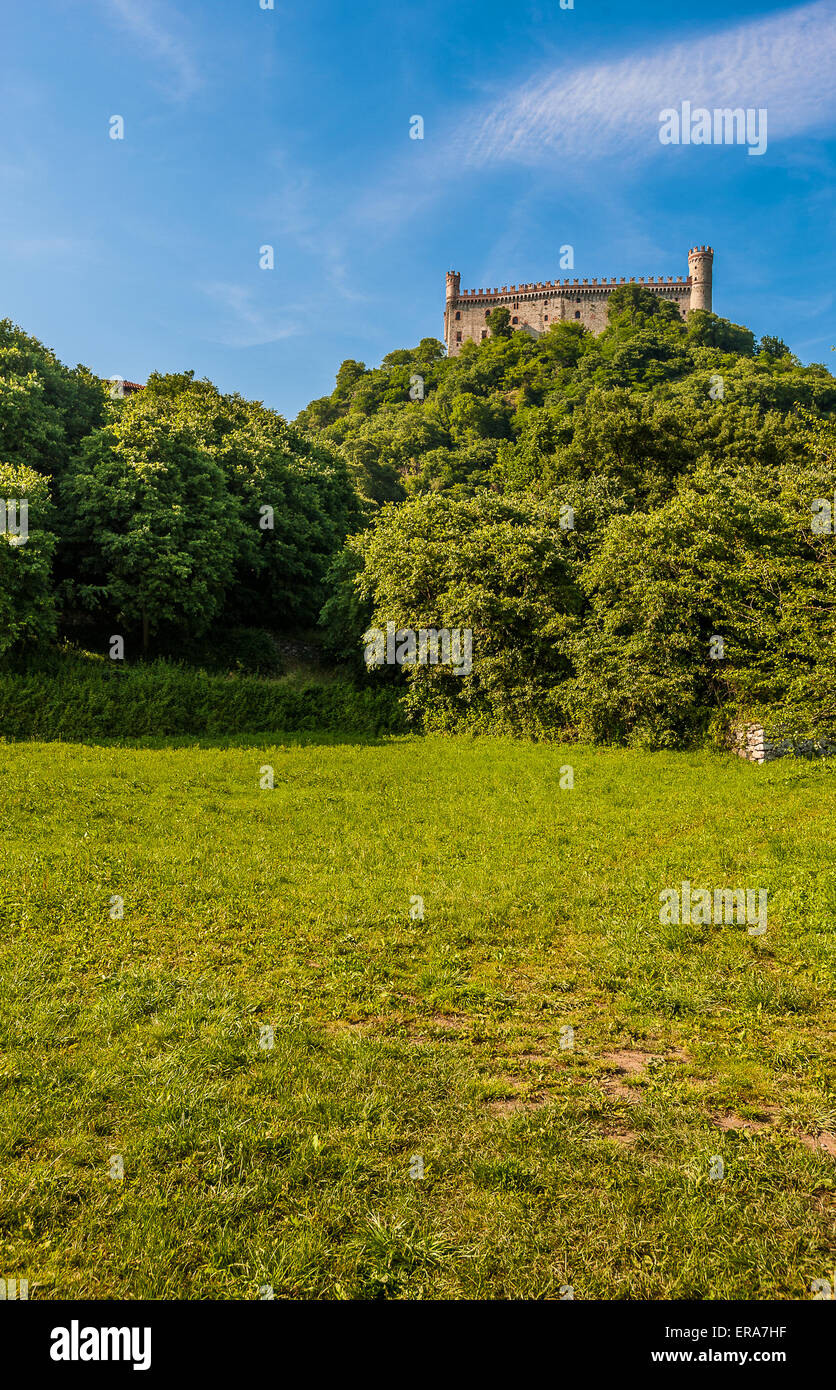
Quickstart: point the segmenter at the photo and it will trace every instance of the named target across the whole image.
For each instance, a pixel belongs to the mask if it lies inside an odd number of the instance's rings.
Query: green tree
[[[472,632],[472,668],[455,673],[450,665],[428,663],[402,666],[408,708],[429,728],[465,727],[543,734],[561,726],[561,685],[571,671],[564,651],[581,599],[572,580],[570,541],[559,520],[559,508],[552,502],[520,497],[510,500],[483,493],[467,500],[431,495],[384,507],[369,530],[351,542],[364,564],[354,580],[355,591],[371,608],[371,624],[384,631],[389,621],[398,629],[463,629]]]
[[[337,373],[335,395],[343,400],[347,400],[362,380],[366,372],[365,364],[352,359],[347,359],[341,365]]]
[[[771,335],[766,335],[761,338],[758,348],[759,352],[773,358],[781,358],[787,356],[791,356],[790,349],[782,339]]]
[[[607,302],[608,323],[611,328],[633,330],[644,327],[655,320],[674,328],[682,328],[682,322],[678,307],[670,300],[642,285],[632,283],[617,286],[610,294]]]
[[[56,630],[56,611],[52,582],[52,559],[56,541],[54,530],[55,513],[50,499],[48,481],[34,469],[24,465],[3,463],[0,467],[0,638],[0,654],[20,648],[30,652],[53,638]]]
[[[86,608],[105,610],[126,625],[141,624],[143,650],[147,651],[151,635],[165,628],[193,637],[203,634],[221,611],[243,537],[238,507],[228,490],[222,469],[171,417],[152,396],[84,440],[62,492],[72,516],[71,539],[80,576],[72,591]]]
[[[26,334],[9,320],[0,320],[0,458],[36,469],[43,474],[60,477],[72,450],[80,440],[104,420],[106,387],[84,367],[67,368],[38,340]]]
[[[222,395],[210,381],[195,381],[189,373],[169,376],[151,375],[145,391],[121,408],[118,419],[158,417],[170,420],[172,427],[220,466],[240,528],[233,578],[228,586],[223,620],[250,625],[254,622],[280,629],[313,623],[326,596],[325,574],[348,534],[359,523],[362,513],[345,458],[325,440],[312,438],[258,402],[250,402],[237,395]]]
[[[711,312],[702,310],[693,310],[688,313],[686,324],[686,337],[688,342],[694,345],[715,348],[721,351],[747,357],[753,356],[755,339],[753,334],[750,330],[722,318]]]
[[[498,306],[488,313],[486,322],[492,336],[496,338],[508,338],[511,333],[511,315],[509,309],[504,306]]]
[[[579,578],[591,605],[573,652],[577,673],[569,702],[582,737],[634,741],[655,746],[677,746],[698,736],[724,708],[738,714],[771,708],[806,725],[832,724],[836,711],[836,575],[831,537],[812,532],[811,501],[832,492],[836,476],[836,452],[830,444],[818,461],[713,466],[704,463],[659,510],[615,517]]]

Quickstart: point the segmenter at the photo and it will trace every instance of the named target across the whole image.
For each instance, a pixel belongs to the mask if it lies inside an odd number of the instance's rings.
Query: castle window
[[[485,313],[485,319],[487,320],[489,316],[490,312],[490,310],[486,310]]]
[[[455,320],[460,320],[461,314],[460,316],[460,311],[456,311],[455,314]]]
[[[487,330],[482,330],[481,334],[481,338],[484,340],[487,336]]]
[[[579,311],[575,311],[575,316],[574,314],[575,319],[580,319],[581,317],[581,312]]]
[[[514,325],[518,323],[518,317],[514,316],[511,321]]]
[[[549,315],[547,314],[544,315],[544,320],[547,321],[549,320]]]
[[[461,343],[462,339],[462,335],[460,330],[456,335],[456,339],[457,343]]]

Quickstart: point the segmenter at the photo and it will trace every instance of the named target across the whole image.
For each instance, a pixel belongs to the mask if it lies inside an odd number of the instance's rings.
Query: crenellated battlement
[[[446,276],[445,336],[449,355],[456,355],[464,341],[480,341],[491,334],[484,320],[491,307],[504,305],[523,312],[512,315],[512,327],[538,336],[558,320],[578,321],[592,332],[601,332],[606,325],[606,303],[614,288],[623,285],[640,285],[676,302],[683,316],[693,308],[711,309],[713,247],[700,245],[688,251],[689,275],[628,278],[571,278],[487,288],[460,289],[460,273],[451,271]]]
[[[588,290],[595,289],[609,293],[619,284],[642,284],[648,286],[674,286],[686,287],[691,285],[691,277],[660,277],[630,279],[613,277],[609,280],[603,279],[599,282],[597,278],[581,280],[577,279],[506,286],[492,289],[477,288],[461,291],[456,297],[460,299],[473,298],[490,298],[506,296],[518,296],[548,292],[555,292],[574,287]]]

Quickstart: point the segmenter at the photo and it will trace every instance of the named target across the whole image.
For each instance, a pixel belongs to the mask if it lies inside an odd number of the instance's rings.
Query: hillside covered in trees
[[[339,447],[372,511],[370,526],[351,540],[337,568],[323,620],[333,651],[354,650],[364,620],[378,625],[472,627],[474,659],[468,676],[428,665],[407,670],[408,705],[430,727],[497,728],[540,735],[560,729],[588,738],[675,747],[740,718],[772,711],[795,727],[826,727],[836,712],[834,547],[822,503],[833,496],[836,473],[836,381],[824,365],[801,366],[782,341],[767,336],[757,345],[750,331],[703,311],[681,320],[676,309],[640,286],[624,286],[611,295],[609,329],[595,338],[573,323],[559,323],[538,340],[509,328],[507,309],[493,311],[490,338],[448,361],[434,339],[388,355],[377,370],[346,361],[331,396],[311,403],[296,422]]]
[[[85,368],[66,369],[48,350],[7,322],[0,326],[0,497],[29,499],[28,540],[0,544],[0,658],[25,664],[63,638],[105,653],[108,634],[125,632],[130,656],[170,654],[199,665],[236,658],[243,670],[271,671],[271,635],[319,626],[329,658],[359,684],[391,685],[420,725],[678,747],[764,711],[800,727],[830,728],[836,716],[836,583],[829,511],[836,481],[836,381],[825,365],[802,366],[784,344],[700,311],[687,317],[640,286],[623,286],[611,296],[609,328],[596,338],[574,323],[557,323],[539,340],[511,330],[506,309],[493,311],[489,338],[449,360],[435,338],[387,355],[378,368],[344,361],[332,395],[312,402],[291,425],[263,405],[225,394],[189,373],[151,377],[144,391],[118,401]],[[389,622],[399,629],[464,628],[472,630],[473,666],[465,675],[432,663],[365,671],[362,634]]]

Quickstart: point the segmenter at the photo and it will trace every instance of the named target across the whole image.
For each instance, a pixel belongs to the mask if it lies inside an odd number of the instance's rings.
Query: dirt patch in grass
[[[533,1092],[527,1089],[526,1083],[513,1076],[502,1075],[492,1078],[494,1084],[506,1091],[507,1095],[488,1098],[484,1102],[489,1112],[495,1115],[500,1115],[514,1112],[534,1110],[547,1103],[549,1098],[548,1094],[540,1091]]]
[[[774,1133],[780,1133],[775,1128],[772,1120],[749,1119],[732,1113],[723,1115],[715,1115],[713,1118],[716,1125],[724,1132],[750,1130],[756,1132],[772,1131]],[[817,1136],[795,1133],[790,1135],[811,1150],[825,1153],[836,1159],[836,1135],[828,1132],[823,1132]]]
[[[632,1077],[636,1078],[646,1075],[649,1069],[673,1060],[682,1061],[690,1060],[686,1054],[680,1050],[674,1050],[665,1054],[645,1052],[634,1049],[618,1049],[602,1055],[601,1060],[610,1074],[600,1078],[600,1083],[607,1094],[634,1104],[642,1099],[641,1093],[623,1081],[621,1077]]]
[[[548,1097],[541,1094],[530,1096],[519,1095],[494,1099],[487,1102],[487,1110],[494,1115],[504,1115],[517,1112],[534,1110],[547,1103]]]
[[[614,1141],[625,1147],[629,1147],[634,1144],[638,1136],[636,1132],[631,1130],[608,1130],[602,1132],[601,1137],[607,1139]]]
[[[629,1074],[639,1074],[644,1072],[649,1064],[654,1054],[649,1054],[630,1050],[621,1049],[604,1055],[601,1060],[612,1071]]]
[[[609,1069],[630,1074],[639,1074],[656,1065],[661,1065],[671,1061],[690,1061],[688,1055],[678,1048],[664,1053],[642,1051],[630,1049],[619,1049],[602,1056],[601,1060]]]
[[[746,1118],[733,1114],[714,1116],[714,1121],[722,1131],[738,1131],[749,1129],[757,1132],[772,1129],[771,1122]]]
[[[370,1016],[359,1020],[340,1019],[327,1021],[324,1026],[326,1032],[333,1036],[340,1036],[361,1034],[371,1029],[377,1029],[382,1035],[386,1028],[391,1028],[393,1023],[391,1018],[385,1019],[381,1016]]]
[[[615,1077],[607,1077],[602,1080],[603,1090],[609,1095],[615,1098],[632,1104],[639,1103],[642,1099],[641,1093],[634,1088],[624,1084]]]
[[[824,1132],[816,1136],[811,1136],[804,1134],[796,1136],[805,1146],[815,1151],[823,1151],[832,1157],[836,1159],[836,1135]]]
[[[607,1094],[617,1099],[632,1103],[638,1103],[642,1100],[641,1092],[626,1084],[620,1078],[626,1076],[637,1076],[644,1075],[653,1055],[633,1050],[620,1049],[602,1056],[602,1061],[611,1074],[599,1078],[600,1083]]]

